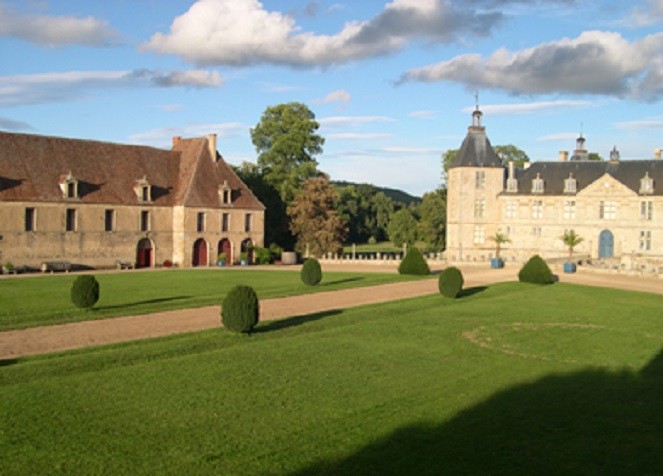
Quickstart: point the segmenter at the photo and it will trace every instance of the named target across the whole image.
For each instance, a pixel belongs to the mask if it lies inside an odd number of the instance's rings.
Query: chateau
[[[663,163],[660,149],[656,149],[653,159],[620,161],[618,151],[614,148],[608,161],[589,161],[582,136],[577,140],[576,149],[569,159],[567,151],[560,152],[558,161],[534,162],[521,169],[515,167],[513,162],[504,165],[493,149],[481,124],[482,114],[477,106],[472,116],[472,124],[448,172],[447,235],[446,259],[457,262],[486,261],[495,256],[496,246],[491,237],[498,233],[506,234],[511,242],[502,245],[501,256],[505,261],[523,262],[536,253],[547,259],[564,258],[568,252],[560,237],[568,230],[573,230],[585,240],[574,250],[576,258],[606,263],[617,269],[647,269],[663,274]]]
[[[253,246],[264,246],[264,207],[216,151],[216,135],[200,138],[184,139],[174,136],[171,150],[84,140],[0,132],[0,264],[10,262],[15,266],[41,267],[45,262],[67,261],[74,265],[97,267],[114,267],[120,264],[139,267],[151,267],[171,264],[182,267],[215,265],[220,252],[225,252],[229,263],[238,262],[241,252],[250,253]]]

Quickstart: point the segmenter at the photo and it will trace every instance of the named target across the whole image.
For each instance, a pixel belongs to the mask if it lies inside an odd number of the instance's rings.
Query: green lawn
[[[321,285],[313,287],[306,286],[301,282],[299,271],[275,270],[208,269],[203,270],[167,270],[155,272],[127,272],[96,275],[100,285],[100,300],[93,310],[79,310],[71,304],[70,291],[75,275],[56,275],[41,277],[0,280],[0,331],[36,326],[120,316],[144,314],[160,311],[220,304],[226,293],[236,284],[249,284],[254,287],[260,299],[373,285],[416,279],[416,277],[395,274],[324,272]]]
[[[429,474],[660,474],[663,466],[663,300],[662,296],[563,284],[541,287],[516,282],[468,290],[460,300],[452,301],[436,296],[261,324],[252,337],[231,335],[221,329],[134,343],[0,363],[0,474]]]

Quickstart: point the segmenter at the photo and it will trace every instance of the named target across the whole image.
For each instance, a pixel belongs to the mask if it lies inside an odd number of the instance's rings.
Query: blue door
[[[604,230],[600,233],[599,242],[599,258],[609,258],[613,257],[614,253],[614,238],[613,233],[608,230]]]

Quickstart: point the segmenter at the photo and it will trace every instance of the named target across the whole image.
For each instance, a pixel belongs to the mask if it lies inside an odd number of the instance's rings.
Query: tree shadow
[[[365,278],[359,277],[351,277],[347,278],[339,279],[335,280],[326,282],[320,284],[321,287],[336,285],[338,284],[352,282],[361,281]]]
[[[122,304],[113,305],[105,306],[100,306],[93,308],[96,310],[102,310],[123,309],[143,305],[155,304],[164,302],[168,302],[172,301],[189,299],[194,296],[172,296],[174,297],[163,298],[159,298],[153,299]]]
[[[440,425],[420,423],[401,428],[384,438],[368,445],[343,460],[321,462],[299,472],[300,475],[321,474],[374,474],[379,475],[431,474],[660,474],[663,467],[663,350],[640,372],[611,372],[603,370],[589,369],[570,374],[551,375],[534,382],[516,386],[496,394],[485,401],[458,414],[450,420]]]
[[[19,361],[16,359],[0,359],[0,367],[4,367],[16,364]]]
[[[251,332],[255,334],[270,332],[282,330],[287,328],[299,326],[329,317],[341,314],[342,310],[331,310],[318,313],[293,317],[270,321],[262,323]]]
[[[461,290],[457,297],[460,298],[464,298],[472,296],[476,294],[478,294],[487,290],[489,288],[486,286],[477,286],[473,287],[467,288]]]

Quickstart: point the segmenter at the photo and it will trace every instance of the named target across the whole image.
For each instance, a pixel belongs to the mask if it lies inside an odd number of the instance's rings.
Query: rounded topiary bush
[[[259,303],[258,298],[254,290],[250,286],[242,285],[237,285],[228,293],[222,303],[221,316],[223,326],[230,331],[240,333],[250,333],[259,320]]]
[[[518,275],[519,281],[536,284],[549,284],[553,283],[553,274],[546,262],[538,255],[534,255],[521,269]]]
[[[316,285],[320,283],[322,279],[322,272],[321,267],[317,259],[311,258],[304,261],[301,272],[301,279],[303,283],[307,285],[312,286]]]
[[[398,269],[399,274],[412,275],[426,275],[430,274],[430,269],[421,252],[419,249],[413,246],[408,251],[405,257],[401,262]]]
[[[74,305],[79,308],[90,308],[94,306],[99,299],[100,293],[100,287],[98,282],[94,276],[90,275],[85,275],[83,276],[79,276],[74,282],[71,289],[71,299]]]
[[[439,276],[438,286],[441,294],[446,297],[452,298],[456,298],[462,290],[464,282],[464,280],[461,270],[455,267],[448,267],[441,272]]]

